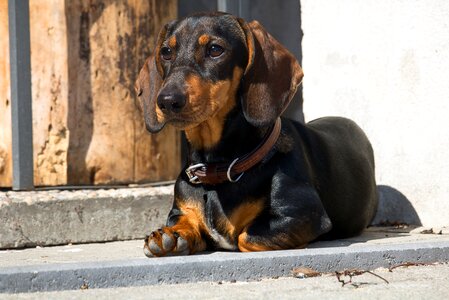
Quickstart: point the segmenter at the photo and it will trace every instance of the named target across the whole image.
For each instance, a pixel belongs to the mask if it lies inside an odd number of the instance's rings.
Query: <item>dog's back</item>
[[[308,138],[307,147],[312,162],[312,170],[319,195],[333,226],[331,231],[325,236],[331,238],[338,238],[352,236],[358,234],[370,224],[377,210],[378,199],[374,171],[375,167],[373,149],[366,135],[358,125],[349,119],[338,117],[325,117],[310,122],[306,125]]]

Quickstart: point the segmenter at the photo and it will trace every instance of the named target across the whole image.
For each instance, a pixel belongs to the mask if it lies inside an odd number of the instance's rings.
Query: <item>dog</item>
[[[304,124],[281,117],[303,79],[303,71],[294,56],[277,41],[256,21],[248,22],[226,13],[201,13],[168,23],[160,31],[153,54],[146,61],[138,76],[135,87],[143,112],[147,130],[152,133],[159,132],[167,123],[184,131],[189,145],[188,161],[177,179],[174,189],[174,202],[165,226],[146,236],[144,243],[144,252],[147,257],[191,254],[206,250],[263,251],[302,248],[314,240],[344,238],[360,234],[370,223],[376,213],[378,197],[376,188],[373,149],[365,134],[353,121],[339,117],[325,117]]]

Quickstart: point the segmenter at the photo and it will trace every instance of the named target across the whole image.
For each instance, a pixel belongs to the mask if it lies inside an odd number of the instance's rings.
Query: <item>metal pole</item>
[[[217,9],[220,11],[227,12],[238,16],[245,19],[249,18],[250,8],[250,0],[217,0]]]
[[[30,48],[29,2],[28,0],[8,0],[9,41],[10,45],[11,100],[12,130],[12,151],[13,173],[13,190],[26,190],[33,189],[34,185],[33,178],[33,151],[31,85]]]
[[[250,0],[239,0],[239,17],[244,19],[249,22],[250,21]]]
[[[239,15],[239,6],[240,0],[217,0],[217,7],[219,11],[230,13],[234,15]]]

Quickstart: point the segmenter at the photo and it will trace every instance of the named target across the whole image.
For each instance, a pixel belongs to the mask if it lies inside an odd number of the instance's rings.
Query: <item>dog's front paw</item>
[[[186,255],[190,253],[188,244],[187,240],[180,236],[177,232],[172,230],[168,227],[163,228],[155,231],[153,231],[150,235],[146,236],[144,246],[144,253],[147,257],[151,257],[158,256],[156,257],[175,255]]]

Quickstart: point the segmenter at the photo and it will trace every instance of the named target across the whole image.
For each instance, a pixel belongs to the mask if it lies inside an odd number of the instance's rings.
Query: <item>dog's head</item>
[[[241,101],[242,110],[247,121],[256,126],[264,126],[274,122],[288,105],[303,77],[303,72],[294,56],[278,42],[256,21],[248,23],[229,14],[214,13],[195,15],[182,20],[169,23],[159,33],[154,52],[146,61],[136,81],[136,91],[142,104],[147,129],[151,132],[159,132],[167,122],[181,129],[189,129],[219,115],[223,117],[237,105],[237,99]]]

